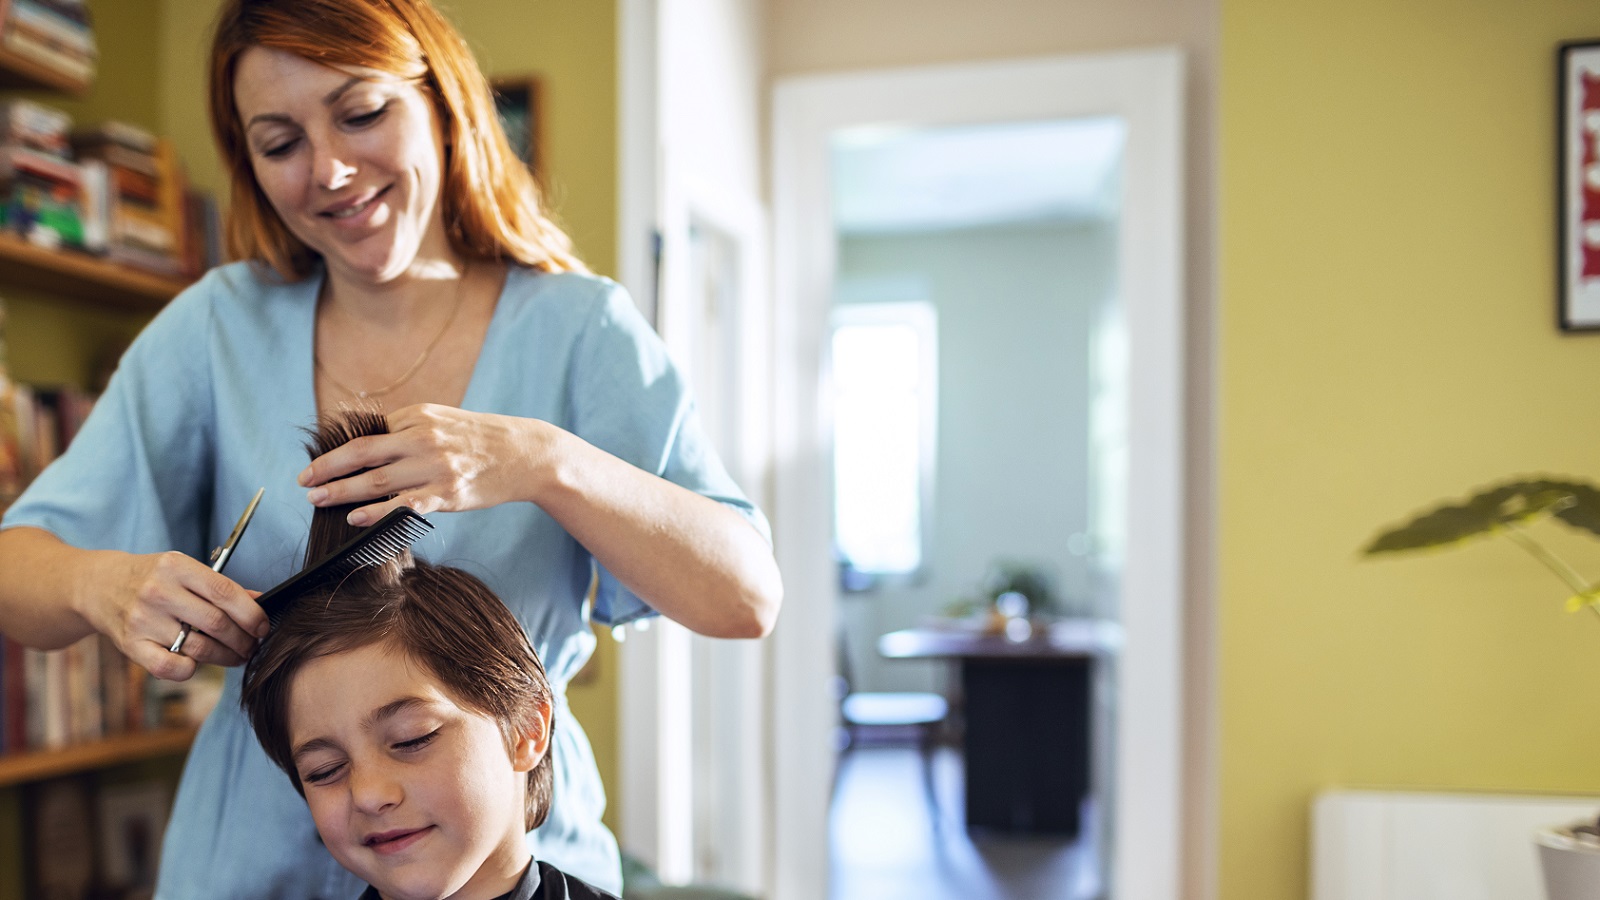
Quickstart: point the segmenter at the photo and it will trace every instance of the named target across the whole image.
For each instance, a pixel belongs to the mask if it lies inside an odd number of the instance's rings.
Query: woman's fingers
[[[187,678],[191,673],[186,665],[152,655],[151,647],[170,657],[181,656],[193,662],[236,666],[254,651],[257,633],[264,635],[270,624],[249,593],[226,577],[182,553],[170,552],[144,557],[141,575],[135,579],[131,601],[123,612],[120,644],[126,653],[159,677]],[[176,654],[171,649],[185,623],[192,629]]]
[[[526,419],[469,412],[431,403],[403,408],[389,415],[390,434],[359,438],[318,458],[301,474],[300,483],[312,487],[306,498],[318,507],[368,503],[351,515],[352,524],[369,524],[401,504],[425,513],[483,508],[514,499],[515,466],[526,462]]]
[[[348,481],[351,473],[381,466],[393,461],[401,452],[399,443],[393,434],[358,437],[314,459],[298,476],[298,483],[303,487],[313,488],[333,482]]]

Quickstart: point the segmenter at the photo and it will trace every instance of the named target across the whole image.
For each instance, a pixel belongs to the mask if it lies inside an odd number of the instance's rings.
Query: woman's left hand
[[[399,506],[409,506],[420,514],[485,508],[528,497],[529,473],[535,471],[540,458],[538,422],[518,417],[472,412],[437,404],[418,404],[387,413],[390,434],[359,437],[313,460],[299,476],[299,485],[310,488],[307,499],[319,508],[377,500],[350,513],[348,521],[353,525],[366,526]]]

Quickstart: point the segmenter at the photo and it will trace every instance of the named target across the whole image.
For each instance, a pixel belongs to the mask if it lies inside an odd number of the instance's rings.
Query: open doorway
[[[856,128],[834,134],[830,165],[837,258],[825,392],[832,414],[833,501],[843,727],[829,822],[833,900],[881,896],[885,883],[926,897],[1041,896],[1086,900],[1103,895],[1109,863],[1105,810],[1111,809],[1116,651],[1119,519],[1103,498],[1121,496],[1121,397],[1114,342],[1124,121],[1111,115],[914,129]],[[1069,646],[1063,635],[1075,627],[1089,640]]]
[[[774,843],[773,899],[821,898],[818,873],[828,870],[827,824],[838,706],[830,691],[841,621],[867,617],[841,602],[834,530],[832,455],[836,408],[825,377],[833,336],[833,315],[839,295],[863,290],[868,304],[912,303],[917,279],[891,276],[867,264],[906,247],[851,247],[835,233],[837,148],[855,142],[881,146],[885,134],[974,138],[986,129],[1103,123],[1122,130],[1119,198],[1098,245],[1110,268],[1097,297],[1117,302],[1087,311],[1073,397],[1082,405],[1080,494],[1059,503],[1079,511],[1081,526],[1057,517],[1032,529],[1052,532],[1042,567],[1056,566],[1059,590],[1118,620],[1122,639],[1116,662],[1114,738],[1101,774],[1115,773],[1099,791],[1111,858],[1102,886],[1117,898],[1177,898],[1181,809],[1182,444],[1181,149],[1182,60],[1175,50],[790,79],[778,84],[774,105],[774,270],[777,358],[775,531],[790,602],[774,638]],[[949,585],[929,591],[979,591],[994,548],[980,548],[971,525],[956,529],[972,546],[940,553],[974,556],[948,571]],[[1039,375],[1033,388],[980,388],[991,413],[1057,393],[1059,374]],[[884,685],[932,686],[928,668],[892,671],[883,663]],[[972,228],[942,250],[951,271],[977,246]],[[878,603],[870,633],[902,624],[907,610]],[[879,666],[871,645],[850,651],[868,669]],[[984,227],[1017,235],[1026,225],[1014,219]],[[940,509],[949,501],[941,478],[930,501]],[[1034,312],[1038,332],[1075,330],[1045,323]],[[1008,351],[991,368],[1021,366]],[[934,303],[939,334],[953,329]],[[921,538],[925,551],[939,531],[936,522]],[[1022,546],[1035,535],[1011,538],[1007,547]],[[962,332],[995,324],[981,317]],[[857,282],[840,292],[841,275]],[[1025,440],[1078,440],[1032,435]]]

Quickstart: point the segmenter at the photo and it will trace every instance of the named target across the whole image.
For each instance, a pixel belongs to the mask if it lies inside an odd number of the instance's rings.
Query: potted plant
[[[1563,581],[1572,594],[1567,601],[1568,610],[1579,611],[1586,608],[1600,616],[1600,582],[1588,582],[1572,567],[1539,541],[1527,527],[1540,519],[1550,519],[1600,538],[1600,487],[1582,480],[1535,478],[1512,481],[1483,489],[1463,501],[1440,506],[1375,536],[1362,552],[1370,556],[1451,546],[1477,537],[1502,536],[1516,543]],[[1600,900],[1600,823],[1591,821],[1539,830],[1535,836],[1549,900]]]

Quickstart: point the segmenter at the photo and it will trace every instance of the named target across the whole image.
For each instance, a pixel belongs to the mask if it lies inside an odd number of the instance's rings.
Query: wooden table
[[[1037,627],[1021,640],[958,626],[916,628],[884,634],[877,645],[881,656],[892,659],[946,658],[958,663],[964,702],[963,748],[966,765],[966,825],[1015,832],[1078,834],[1080,806],[1090,791],[1092,697],[1096,663],[1114,655],[1121,638],[1117,624],[1099,620],[1068,620]]]

